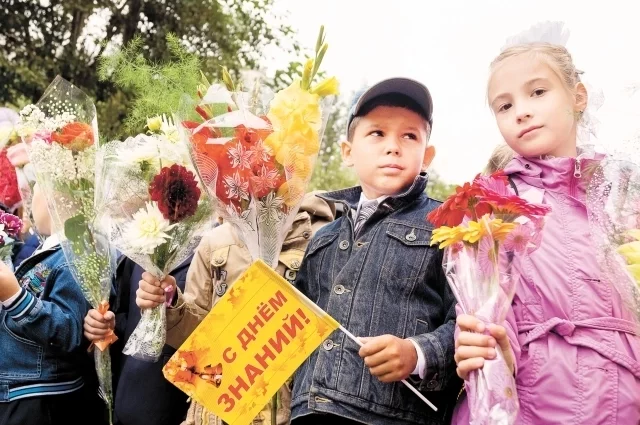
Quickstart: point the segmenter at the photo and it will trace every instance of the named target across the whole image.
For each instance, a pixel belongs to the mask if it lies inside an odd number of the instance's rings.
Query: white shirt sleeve
[[[413,339],[409,339],[413,344],[416,350],[418,358],[417,362],[416,367],[412,373],[412,375],[418,375],[422,379],[424,378],[426,366],[426,360],[425,356],[423,352],[419,346]]]

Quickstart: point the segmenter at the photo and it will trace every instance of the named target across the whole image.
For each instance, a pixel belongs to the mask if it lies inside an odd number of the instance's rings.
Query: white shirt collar
[[[35,254],[39,253],[52,248],[59,244],[60,243],[60,239],[58,234],[54,234],[46,238],[41,247],[36,250]]]

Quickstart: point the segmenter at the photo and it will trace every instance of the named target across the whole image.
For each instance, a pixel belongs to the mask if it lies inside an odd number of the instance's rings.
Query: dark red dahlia
[[[151,200],[157,202],[159,209],[165,218],[169,220],[172,224],[186,219],[195,214],[200,196],[201,192],[197,185],[196,178],[194,174],[183,166],[175,164],[170,167],[163,167],[159,174],[154,177],[150,185],[149,190]]]

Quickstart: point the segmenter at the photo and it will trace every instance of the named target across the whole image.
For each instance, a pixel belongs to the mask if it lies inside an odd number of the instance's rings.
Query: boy
[[[432,225],[426,222],[425,215],[440,204],[424,195],[427,182],[426,171],[436,152],[428,143],[432,122],[432,102],[428,88],[415,81],[399,77],[380,82],[367,90],[358,98],[350,113],[347,124],[348,140],[342,144],[341,151],[345,164],[355,168],[361,186],[321,195],[323,199],[344,205],[345,215],[319,231],[309,245],[295,283],[298,288],[365,343],[362,349],[339,331],[332,334],[296,372],[293,385],[292,416],[294,425],[321,424],[446,424],[453,408],[460,383],[455,377],[454,349],[455,303],[443,273],[441,252],[430,244]],[[440,410],[434,412],[398,381],[409,378]]]
[[[79,286],[74,280],[56,236],[48,237],[42,246],[16,270],[14,275],[7,266],[0,262],[0,345],[2,352],[0,356],[0,425],[79,425],[89,423],[102,423],[105,407],[97,397],[95,371],[89,372],[93,366],[86,352],[87,345],[83,345],[82,333],[83,319],[89,308]],[[42,235],[51,235],[51,222],[44,194],[35,185],[32,208],[35,226]]]
[[[184,296],[179,290],[173,302],[173,308],[167,309],[167,343],[178,349],[224,294],[228,292],[237,279],[250,265],[252,261],[249,251],[230,224],[221,224],[205,236],[198,247],[188,272]],[[286,279],[293,282],[300,267],[306,247],[314,233],[320,228],[333,220],[335,211],[332,205],[310,193],[305,196],[301,206],[283,243],[278,266],[276,270]],[[162,283],[155,280],[148,274],[144,274],[141,282],[136,301],[140,309],[153,308],[165,299],[163,287],[175,286],[175,279],[165,279]],[[191,405],[184,425],[221,425],[222,421],[194,401]],[[279,392],[279,406],[276,419],[277,425],[289,424],[290,414],[290,386],[284,385]],[[253,421],[251,425],[271,425],[271,406],[267,406]]]

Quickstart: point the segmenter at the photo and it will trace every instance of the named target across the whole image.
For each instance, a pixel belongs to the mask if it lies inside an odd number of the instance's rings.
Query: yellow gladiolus
[[[640,229],[634,229],[627,231],[628,235],[639,241],[640,241]]]
[[[271,107],[267,116],[276,131],[287,131],[304,130],[307,126],[318,132],[321,126],[322,118],[319,102],[319,96],[302,89],[298,80],[286,88],[277,93],[271,103]]]
[[[302,199],[304,195],[305,187],[305,183],[303,180],[296,178],[292,178],[286,182],[281,185],[277,192],[276,196],[280,198],[284,199],[285,204],[289,207],[293,207],[299,203]]]
[[[316,94],[321,97],[324,97],[332,95],[339,95],[339,82],[335,77],[331,77],[326,79],[319,83],[316,87],[312,89],[312,93]]]
[[[617,248],[617,252],[624,257],[628,264],[640,263],[640,241],[635,241],[622,245]]]
[[[636,263],[636,264],[629,265],[628,264],[627,269],[638,285],[640,285],[640,264]]]

